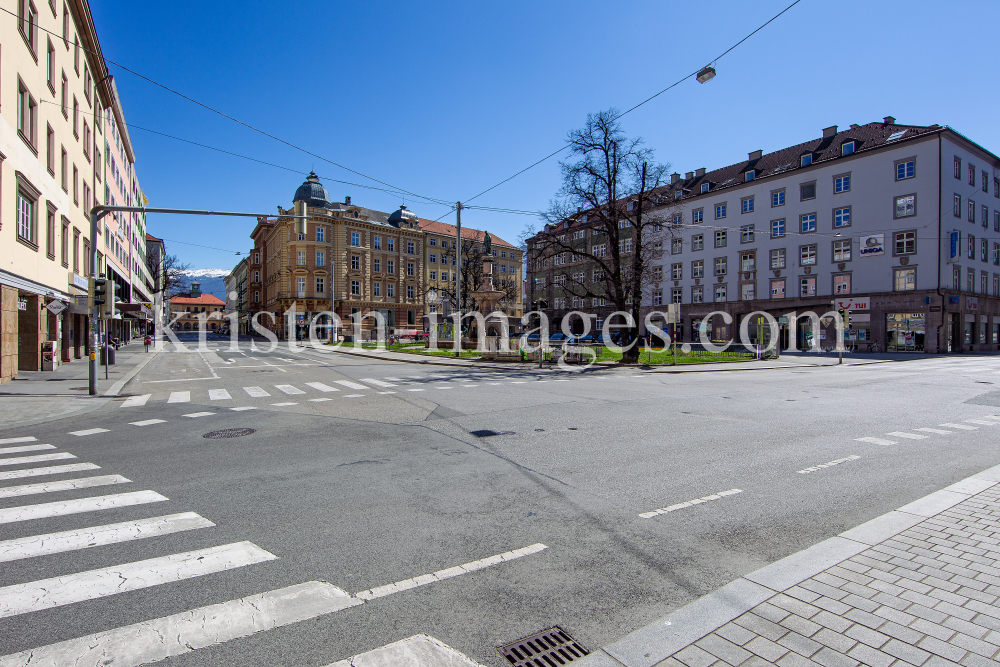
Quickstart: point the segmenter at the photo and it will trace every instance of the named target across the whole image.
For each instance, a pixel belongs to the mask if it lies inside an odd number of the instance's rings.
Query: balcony
[[[279,292],[273,296],[273,300],[309,299],[316,300],[328,300],[331,298],[329,292],[319,292],[307,290],[303,291],[294,291]]]

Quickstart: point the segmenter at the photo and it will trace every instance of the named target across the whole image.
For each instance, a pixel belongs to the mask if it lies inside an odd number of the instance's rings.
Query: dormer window
[[[846,141],[842,146],[842,156],[846,156],[855,153],[855,141]]]
[[[811,165],[813,161],[813,157],[812,154],[806,154],[801,156],[800,161],[800,166],[805,167]]]
[[[700,193],[705,193],[709,192],[710,187],[710,183],[706,182],[701,184]]]
[[[636,203],[634,200],[628,202],[627,209],[628,211],[632,211],[635,210]]]
[[[748,182],[754,180],[755,176],[755,170],[750,170],[745,173],[745,182]]]
[[[675,192],[674,198],[677,200],[681,199],[683,195],[683,191],[679,190]]]

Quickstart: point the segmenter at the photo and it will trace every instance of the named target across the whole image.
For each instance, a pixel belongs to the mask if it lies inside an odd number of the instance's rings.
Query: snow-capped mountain
[[[207,269],[193,269],[182,271],[192,282],[196,281],[200,283],[202,292],[206,294],[211,294],[225,301],[226,295],[224,277],[229,274],[228,270],[209,268]]]
[[[193,269],[184,271],[183,273],[194,278],[223,278],[229,274],[229,270],[211,268],[206,269]]]

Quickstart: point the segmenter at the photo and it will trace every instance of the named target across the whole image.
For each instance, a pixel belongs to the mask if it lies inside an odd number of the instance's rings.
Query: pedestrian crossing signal
[[[105,303],[106,289],[105,291],[106,280],[99,278],[91,277],[89,281],[88,298],[88,307],[92,310],[96,307],[98,317],[102,317]]]

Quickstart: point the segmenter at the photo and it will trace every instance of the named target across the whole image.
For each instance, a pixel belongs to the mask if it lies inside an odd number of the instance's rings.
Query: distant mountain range
[[[200,283],[202,292],[206,294],[211,294],[224,301],[226,300],[226,293],[224,279],[230,272],[227,270],[208,268],[210,269],[193,269],[182,272],[190,278],[192,282],[196,281]]]

